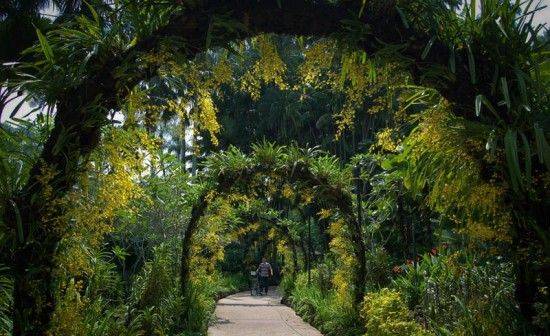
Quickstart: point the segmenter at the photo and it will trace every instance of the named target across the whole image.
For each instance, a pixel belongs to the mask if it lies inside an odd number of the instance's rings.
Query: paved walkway
[[[216,320],[210,327],[208,331],[208,335],[213,336],[266,336],[322,336],[321,333],[298,317],[292,309],[280,303],[281,297],[273,287],[268,296],[251,296],[249,292],[242,292],[225,298],[218,301],[215,312]]]

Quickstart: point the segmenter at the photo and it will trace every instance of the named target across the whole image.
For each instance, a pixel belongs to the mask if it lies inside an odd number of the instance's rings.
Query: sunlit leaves
[[[54,57],[52,49],[46,38],[42,33],[41,31],[37,29],[36,32],[45,57],[49,62],[53,63],[54,61]]]

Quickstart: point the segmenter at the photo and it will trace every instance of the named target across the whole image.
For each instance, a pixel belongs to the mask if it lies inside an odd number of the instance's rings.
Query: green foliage
[[[385,286],[390,282],[391,277],[390,260],[390,256],[384,248],[380,246],[376,246],[372,251],[372,249],[367,252],[367,274],[369,285],[374,287]]]
[[[366,336],[389,336],[393,335],[404,336],[408,335],[415,336],[427,336],[432,335],[412,319],[410,312],[399,292],[385,288],[383,288],[380,292],[370,293],[365,297],[362,310],[362,315],[366,321]]]
[[[170,289],[176,287],[177,264],[176,253],[173,252],[172,247],[166,244],[162,244],[154,248],[154,256],[153,260],[145,264],[142,273],[136,277],[132,291],[135,296],[136,308],[140,310],[150,307],[160,307],[165,295],[167,295]]]
[[[16,240],[22,237],[22,223],[17,220],[17,230],[8,227],[4,221],[4,216],[6,212],[13,209],[17,215],[21,213],[12,199],[13,195],[21,191],[27,181],[31,167],[39,154],[40,145],[47,135],[49,128],[48,122],[43,116],[33,123],[22,120],[18,120],[5,123],[0,126],[0,252],[2,256],[0,263],[0,334],[8,335],[12,329],[11,313],[13,301],[13,285],[12,271],[8,265],[10,252]]]
[[[418,319],[422,320],[434,330],[446,330],[452,334],[467,335],[514,335],[519,333],[521,329],[521,323],[518,319],[517,309],[514,305],[513,290],[513,277],[510,263],[502,261],[501,257],[496,258],[492,257],[483,258],[465,253],[453,252],[443,249],[439,255],[425,255],[420,261],[405,267],[405,273],[394,280],[394,286],[401,292]]]
[[[278,286],[278,289],[281,294],[283,298],[283,300],[287,301],[288,299],[292,294],[295,288],[295,284],[296,280],[292,275],[285,275],[281,280]]]
[[[187,313],[183,318],[183,326],[185,331],[191,335],[201,335],[206,333],[209,324],[213,316],[216,300],[220,297],[226,296],[233,293],[244,290],[248,287],[248,281],[246,277],[238,274],[216,274],[207,276],[203,274],[195,277],[190,286],[188,294],[187,303],[188,307],[183,310]]]
[[[363,330],[358,312],[353,306],[352,302],[345,302],[339,299],[337,293],[332,290],[328,292],[324,291],[322,287],[326,286],[326,278],[324,283],[319,282],[319,274],[317,270],[312,270],[312,281],[308,286],[307,273],[300,273],[296,279],[295,286],[290,297],[291,305],[302,318],[320,330],[324,335],[331,336],[355,336],[361,334]]]
[[[0,264],[0,335],[7,335],[11,333],[12,327],[12,323],[10,315],[13,301],[12,293],[13,289],[13,281],[10,276],[9,269],[8,267],[2,266]]]

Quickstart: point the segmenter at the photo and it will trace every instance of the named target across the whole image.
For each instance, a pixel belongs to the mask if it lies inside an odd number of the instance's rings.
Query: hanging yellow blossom
[[[329,209],[322,209],[316,214],[318,215],[320,219],[325,219],[330,217],[331,215],[332,217],[332,211]]]
[[[198,108],[199,112],[198,117],[198,125],[201,130],[208,131],[213,145],[218,146],[218,140],[217,135],[220,131],[221,127],[217,119],[217,109],[213,102],[211,95],[205,91],[201,91],[198,95]]]
[[[386,128],[376,133],[377,145],[379,147],[385,151],[392,152],[396,151],[398,146],[394,140],[392,136],[393,134],[392,130],[390,128]]]
[[[244,74],[241,80],[241,89],[246,92],[248,92],[253,99],[256,100],[260,98],[260,93],[261,85],[264,84],[272,83],[276,85],[282,90],[289,88],[285,82],[284,77],[286,70],[286,65],[279,55],[276,47],[268,35],[260,35],[255,40],[260,57],[257,62],[253,65],[251,69]]]

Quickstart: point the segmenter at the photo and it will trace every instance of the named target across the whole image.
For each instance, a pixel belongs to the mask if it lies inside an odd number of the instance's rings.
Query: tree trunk
[[[354,218],[349,218],[348,220],[352,221],[352,238],[354,245],[354,249],[357,260],[358,267],[355,275],[355,279],[354,283],[355,287],[355,302],[357,306],[362,302],[365,290],[367,277],[366,262],[366,247],[362,235],[362,230],[360,225],[358,221]]]
[[[307,218],[307,228],[308,232],[307,241],[308,249],[307,247],[308,257],[308,266],[307,270],[308,280],[308,284],[312,283],[311,282],[311,278],[312,250],[311,230],[311,218]]]
[[[194,234],[198,228],[199,221],[204,214],[209,203],[206,200],[206,193],[203,193],[191,211],[191,217],[183,236],[181,244],[182,244],[180,272],[180,289],[183,296],[187,299],[189,286],[191,253],[192,241]]]
[[[292,240],[290,244],[291,245],[292,255],[293,268],[292,269],[292,277],[295,279],[298,273],[299,269],[298,262],[298,258],[296,246],[294,241]]]
[[[47,331],[55,306],[53,286],[53,281],[55,242],[51,234],[39,229],[34,231],[33,240],[20,241],[13,255],[13,265],[14,287],[13,297],[14,301],[13,320],[13,335],[44,335]],[[22,211],[22,223],[32,223],[33,228],[37,226],[32,216],[38,211]],[[15,203],[21,205],[22,201]]]
[[[307,253],[307,249],[306,249],[303,237],[300,237],[300,247],[302,251],[303,261],[304,266],[306,270],[307,271],[309,275],[310,268],[309,257],[309,253]],[[308,286],[309,284],[309,276],[308,278]]]
[[[106,74],[98,73],[94,86],[70,91],[65,98],[58,102],[54,127],[44,146],[39,160],[32,168],[27,183],[20,193],[11,198],[4,220],[16,239],[16,244],[10,264],[13,269],[14,281],[14,300],[13,315],[14,335],[44,335],[48,330],[52,314],[55,308],[53,273],[55,252],[64,232],[66,223],[62,217],[63,209],[55,203],[62,199],[73,187],[84,168],[90,153],[100,141],[100,128],[106,121],[106,110],[94,115],[90,115],[89,106],[93,102]]]

